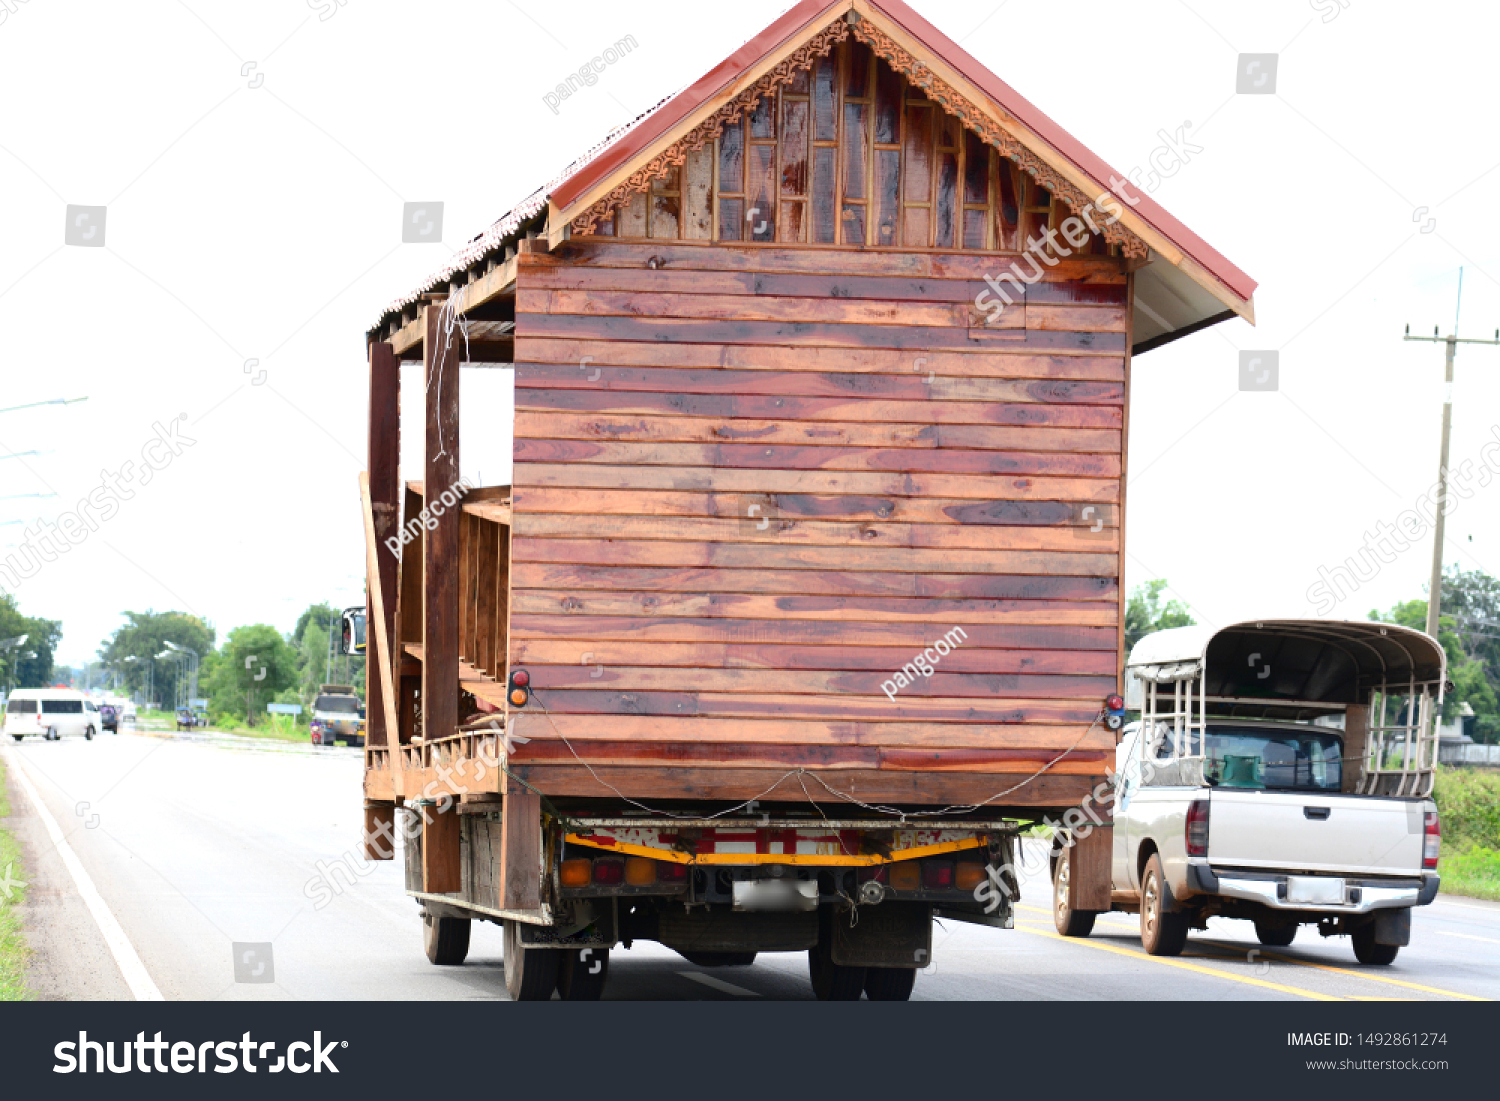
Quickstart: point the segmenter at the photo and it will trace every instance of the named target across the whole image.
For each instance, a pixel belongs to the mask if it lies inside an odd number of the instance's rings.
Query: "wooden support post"
[[[428,743],[455,734],[458,722],[459,666],[459,567],[461,509],[447,508],[438,516],[441,495],[459,481],[459,356],[453,340],[442,332],[440,303],[425,306],[424,378],[426,419],[424,485],[424,503],[428,517],[423,536],[423,629],[422,710],[424,737]]]
[[[367,746],[383,746],[392,741],[384,703],[387,677],[368,675],[378,662],[394,669],[401,656],[395,628],[398,558],[386,543],[399,532],[399,366],[389,343],[375,342],[369,346],[369,376],[368,463],[378,577],[369,578],[370,594],[367,599]],[[383,599],[384,637],[376,629],[377,608],[373,593],[377,580]]]
[[[1113,825],[1092,827],[1086,836],[1077,837],[1074,845],[1066,851],[1065,858],[1070,860],[1069,871],[1069,907],[1076,911],[1108,912],[1111,908],[1111,886],[1113,847]]]
[[[1368,751],[1369,705],[1350,705],[1346,710],[1343,738],[1344,747],[1341,775],[1341,791],[1346,794],[1362,792]]]
[[[445,810],[439,805],[422,805],[418,809],[423,819],[422,842],[422,863],[423,891],[427,893],[442,894],[462,891],[462,870],[460,820],[458,805],[454,800]]]
[[[541,796],[531,793],[507,792],[504,797],[502,825],[501,909],[533,911],[540,908],[541,856]]]
[[[367,803],[364,808],[364,822],[362,849],[364,860],[393,860],[396,848],[396,839],[394,818],[395,806],[390,803]]]

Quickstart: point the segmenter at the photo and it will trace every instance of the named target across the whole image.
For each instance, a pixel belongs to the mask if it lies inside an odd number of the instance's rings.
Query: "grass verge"
[[[1443,892],[1500,901],[1500,772],[1466,768],[1439,768],[1434,795],[1438,806],[1443,834],[1442,851],[1439,867]]]
[[[20,846],[11,832],[0,829],[0,1002],[25,1000],[29,997],[24,978],[27,950],[21,928],[19,909],[24,899],[25,887],[12,885],[22,876]],[[9,817],[11,810],[6,794],[4,765],[0,763],[0,819]]]

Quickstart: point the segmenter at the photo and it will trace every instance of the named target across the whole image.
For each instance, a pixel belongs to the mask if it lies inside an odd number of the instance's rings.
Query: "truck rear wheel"
[[[1057,932],[1064,937],[1088,937],[1094,926],[1096,915],[1093,911],[1074,911],[1069,905],[1069,862],[1067,854],[1062,853],[1056,863],[1054,874],[1054,921]]]
[[[463,964],[469,949],[472,920],[447,917],[434,917],[423,912],[424,932],[424,947],[427,957],[432,964],[447,966]]]
[[[1186,943],[1190,925],[1189,916],[1181,912],[1173,912],[1167,908],[1172,905],[1169,887],[1165,880],[1159,855],[1154,853],[1148,861],[1142,880],[1140,918],[1142,943],[1148,954],[1155,956],[1175,956],[1181,953]]]
[[[558,985],[560,957],[565,953],[554,949],[528,948],[521,943],[520,923],[505,918],[503,950],[506,988],[512,999],[518,1001],[549,1000]]]
[[[1351,937],[1356,958],[1363,965],[1389,965],[1397,958],[1399,946],[1378,944],[1375,939],[1375,921],[1370,921],[1354,930]]]
[[[866,986],[867,968],[835,964],[831,957],[831,946],[821,943],[809,950],[809,962],[810,976],[815,995],[820,1000],[832,1001],[859,1000]]]
[[[609,960],[609,950],[605,948],[584,948],[553,953],[563,958],[558,961],[557,991],[562,1000],[592,1001],[600,1000],[607,981]]]
[[[1254,923],[1256,935],[1262,945],[1273,947],[1284,947],[1290,945],[1295,938],[1299,927],[1294,921],[1279,925],[1257,919]]]
[[[866,969],[864,992],[870,1001],[909,1001],[913,991],[917,968],[897,968],[871,967]]]

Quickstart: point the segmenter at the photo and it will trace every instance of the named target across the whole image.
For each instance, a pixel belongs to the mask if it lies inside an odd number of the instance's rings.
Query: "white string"
[[[457,307],[457,301],[464,293],[460,291],[445,298],[439,312],[439,327],[442,337],[441,350],[431,350],[437,367],[437,387],[441,392],[443,371],[445,368],[455,326],[461,331],[465,347],[464,360],[468,359],[470,355],[468,328],[470,324]],[[438,459],[447,455],[443,437],[443,419],[440,413],[437,419],[438,450],[433,459]],[[427,382],[429,393],[433,384],[430,373]]]

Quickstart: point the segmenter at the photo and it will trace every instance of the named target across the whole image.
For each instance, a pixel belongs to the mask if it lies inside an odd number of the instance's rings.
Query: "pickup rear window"
[[[1268,789],[1338,792],[1341,786],[1342,739],[1336,732],[1323,728],[1309,727],[1306,731],[1264,730],[1252,727],[1234,728],[1210,726],[1206,737],[1205,778],[1210,784],[1228,788]]]

